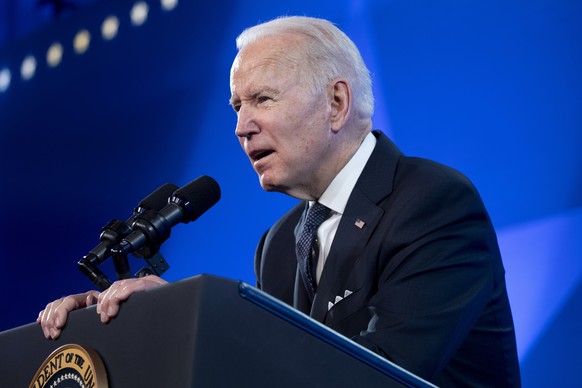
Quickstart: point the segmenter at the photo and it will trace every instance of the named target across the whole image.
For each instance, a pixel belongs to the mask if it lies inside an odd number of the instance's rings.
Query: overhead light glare
[[[119,19],[115,16],[110,16],[106,18],[102,24],[101,29],[102,36],[105,40],[109,40],[113,39],[117,35],[119,27]]]
[[[149,8],[148,4],[142,1],[135,3],[131,10],[130,16],[132,24],[136,26],[142,25],[146,21],[148,16]]]
[[[161,0],[161,5],[163,10],[166,11],[170,11],[174,9],[178,4],[178,0]]]
[[[11,80],[11,74],[9,69],[5,68],[1,70],[0,71],[0,93],[4,92],[9,88]]]
[[[36,71],[36,67],[37,65],[35,57],[31,55],[29,55],[22,61],[20,72],[21,70],[21,76],[23,80],[30,80],[34,75]]]
[[[84,29],[78,32],[75,36],[73,44],[75,52],[78,54],[82,54],[86,52],[88,49],[90,44],[91,38],[90,32]]]
[[[47,63],[50,67],[55,67],[59,65],[61,63],[62,59],[63,51],[63,47],[60,43],[56,42],[49,47],[46,57]]]

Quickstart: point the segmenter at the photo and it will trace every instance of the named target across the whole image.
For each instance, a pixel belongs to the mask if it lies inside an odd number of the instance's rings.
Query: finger
[[[124,281],[116,281],[105,291],[98,295],[97,312],[100,316],[101,322],[105,323],[109,321],[109,318],[107,313],[113,297],[121,286]]]
[[[109,288],[97,295],[97,302],[96,313],[101,314],[104,304],[107,305],[108,297],[114,291],[118,284],[118,282],[114,282]]]
[[[125,301],[133,294],[138,291],[140,291],[144,288],[142,279],[131,279],[133,280],[121,282],[116,290],[109,297],[109,302],[108,307],[105,311],[108,318],[114,317],[118,314],[120,307],[121,303]]]
[[[102,308],[102,322],[108,322],[112,318],[116,316],[119,312],[121,303],[128,299],[133,293],[140,290],[140,279],[123,280],[117,284],[114,290],[107,295],[106,300],[106,304]]]
[[[56,328],[63,328],[67,320],[68,314],[72,311],[82,307],[77,299],[83,299],[82,295],[74,295],[65,297],[62,301],[56,308],[51,311],[51,316],[52,314]]]
[[[126,279],[114,282],[109,288],[109,289],[98,295],[97,312],[100,316],[102,322],[107,322],[118,314],[120,309],[120,305],[136,292],[152,288],[154,288],[167,283],[168,282],[156,276],[151,275],[143,278]]]
[[[46,338],[52,339],[56,339],[60,336],[61,330],[65,325],[67,320],[68,315],[71,311],[81,307],[83,307],[84,298],[84,294],[78,294],[76,295],[71,295],[48,304],[46,309],[42,313],[40,323]]]
[[[50,333],[46,322],[48,317],[48,311],[49,311],[51,307],[51,303],[49,303],[43,310],[39,312],[39,317],[38,315],[37,321],[41,326],[42,331],[45,338],[50,339]]]
[[[43,331],[44,336],[48,339],[53,338],[53,335],[58,335],[58,333],[53,333],[56,325],[54,318],[55,317],[54,310],[62,303],[62,299],[49,303],[44,310],[39,313],[40,324]]]
[[[90,291],[89,293],[88,291],[85,301],[85,305],[87,306],[91,306],[96,304],[98,300],[98,298],[99,292],[95,291]]]
[[[108,290],[108,292],[101,297],[101,302],[100,311],[101,321],[105,323],[118,314],[120,309],[120,305],[130,297],[134,293],[144,289],[144,282],[142,278],[136,279],[128,279],[115,282]]]
[[[51,308],[48,312],[47,325],[46,325],[48,329],[50,334],[50,338],[55,339],[59,338],[61,333],[61,329],[65,326],[68,316],[69,312],[77,308],[78,305],[74,297],[69,296],[59,301],[61,303],[54,303]]]

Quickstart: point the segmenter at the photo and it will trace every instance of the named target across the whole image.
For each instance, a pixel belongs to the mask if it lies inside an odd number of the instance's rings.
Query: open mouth
[[[255,162],[256,162],[273,153],[273,150],[261,150],[254,152],[250,155],[252,160]]]

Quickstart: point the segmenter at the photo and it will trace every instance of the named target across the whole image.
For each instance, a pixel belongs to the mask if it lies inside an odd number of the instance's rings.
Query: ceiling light
[[[73,43],[74,49],[77,54],[81,54],[87,51],[88,47],[89,48],[91,37],[90,33],[86,30],[80,30],[76,35]]]
[[[107,40],[111,40],[112,39],[117,35],[119,26],[119,19],[115,16],[110,16],[106,18],[102,24],[101,29],[102,37]]]
[[[11,79],[11,74],[9,69],[5,68],[1,70],[0,71],[0,93],[6,91],[10,85]]]
[[[137,2],[132,8],[130,15],[132,24],[136,26],[142,25],[147,19],[148,14],[149,10],[149,6],[144,1]]]
[[[63,51],[63,46],[59,43],[54,42],[49,48],[47,52],[46,58],[47,62],[50,67],[55,67],[59,65],[62,59]]]
[[[21,70],[20,68],[22,78],[25,80],[29,80],[34,76],[36,69],[36,60],[33,55],[28,55],[23,61],[21,65]]]
[[[168,11],[170,11],[174,9],[178,4],[178,0],[161,0],[161,5],[163,10]]]

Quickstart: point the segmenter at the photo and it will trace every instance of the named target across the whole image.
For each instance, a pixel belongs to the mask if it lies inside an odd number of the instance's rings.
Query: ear
[[[336,79],[329,84],[329,91],[331,106],[331,130],[338,133],[344,126],[348,120],[350,114],[351,104],[351,89],[348,83],[345,79]]]

